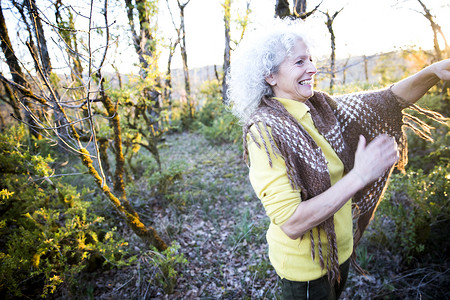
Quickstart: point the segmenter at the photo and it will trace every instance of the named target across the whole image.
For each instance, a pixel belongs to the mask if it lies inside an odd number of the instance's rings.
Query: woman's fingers
[[[356,154],[355,155],[355,160],[354,169],[358,174],[362,174],[367,182],[368,183],[376,179],[380,176],[397,161],[399,156],[398,154],[397,145],[394,139],[387,135],[381,135],[376,137],[373,141],[366,145],[364,137],[360,137]]]
[[[432,65],[435,74],[438,78],[442,80],[449,81],[450,79],[450,59],[446,59],[438,62]]]

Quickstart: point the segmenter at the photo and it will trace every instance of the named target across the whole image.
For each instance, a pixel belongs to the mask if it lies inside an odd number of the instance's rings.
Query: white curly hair
[[[309,43],[306,37],[306,30],[304,22],[300,20],[280,19],[276,18],[264,26],[246,34],[244,38],[233,53],[229,70],[227,72],[227,100],[232,112],[239,119],[242,124],[246,122],[259,105],[263,96],[274,96],[270,86],[264,79],[271,74],[276,74],[281,63],[288,56],[296,41],[301,40],[309,47]]]

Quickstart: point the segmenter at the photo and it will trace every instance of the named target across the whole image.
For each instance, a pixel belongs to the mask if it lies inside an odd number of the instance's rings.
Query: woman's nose
[[[307,73],[308,71],[308,73],[313,75],[317,73],[317,69],[314,63],[312,62],[310,62],[308,66]]]

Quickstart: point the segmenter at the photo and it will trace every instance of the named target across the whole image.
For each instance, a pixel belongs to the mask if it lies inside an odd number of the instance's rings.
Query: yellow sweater
[[[250,164],[249,177],[256,194],[261,201],[271,222],[266,235],[269,247],[269,258],[278,275],[292,281],[307,281],[319,278],[326,274],[326,269],[321,269],[319,262],[317,230],[313,230],[314,234],[316,257],[314,262],[311,256],[311,246],[309,233],[305,234],[302,239],[293,240],[286,236],[280,227],[293,214],[301,200],[299,190],[293,190],[288,179],[284,161],[279,155],[275,157],[267,142],[273,164],[271,169],[264,147],[260,149],[248,135],[247,137]],[[281,102],[286,109],[305,129],[311,136],[323,152],[328,163],[328,168],[332,185],[342,178],[344,170],[343,164],[329,144],[318,131],[313,122],[309,112],[309,108],[303,103],[289,99],[275,98]],[[349,200],[334,216],[335,229],[337,240],[339,264],[345,262],[351,255],[353,248],[353,243],[351,201]],[[321,232],[322,249],[325,261],[327,245],[327,239],[325,233]],[[251,131],[260,143],[256,128],[252,127]]]

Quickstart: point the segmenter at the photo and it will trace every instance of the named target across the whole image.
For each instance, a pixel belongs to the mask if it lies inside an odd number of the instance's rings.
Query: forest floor
[[[150,220],[166,241],[175,241],[181,247],[172,253],[171,259],[165,260],[155,252],[146,250],[138,238],[130,230],[123,233],[137,260],[126,267],[92,272],[79,279],[86,284],[79,288],[84,297],[89,299],[280,299],[279,280],[269,261],[265,234],[269,221],[260,202],[255,195],[248,180],[248,170],[242,159],[241,151],[237,145],[212,145],[201,135],[190,133],[168,135],[160,150],[165,169],[182,170],[182,175],[165,192],[165,197],[157,197],[153,192],[147,176],[137,178],[133,188],[128,191],[130,200],[142,217]],[[399,267],[401,258],[380,247],[367,244],[363,240],[360,253],[360,264],[371,273],[366,276],[357,275],[351,268],[345,291],[340,299],[396,299],[393,293],[395,282],[399,283],[416,274],[425,281],[444,274],[444,283],[448,284],[448,269],[430,273],[429,269],[403,270]],[[422,299],[421,284],[414,286],[407,283],[403,287],[409,290],[410,299]],[[60,289],[57,298],[63,298],[69,294]],[[186,259],[186,263],[174,263],[181,257]]]

